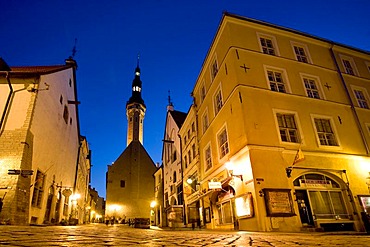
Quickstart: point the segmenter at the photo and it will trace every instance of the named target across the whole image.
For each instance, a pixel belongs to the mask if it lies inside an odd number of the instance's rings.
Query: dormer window
[[[138,86],[134,86],[132,90],[138,92],[142,91],[140,90],[142,89]],[[137,73],[138,73],[138,72],[137,71]]]

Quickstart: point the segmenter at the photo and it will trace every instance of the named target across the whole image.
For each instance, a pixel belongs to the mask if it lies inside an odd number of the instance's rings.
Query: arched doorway
[[[345,183],[340,179],[326,174],[316,173],[307,173],[294,180],[295,194],[298,206],[300,219],[303,227],[320,227],[326,230],[353,230],[353,224],[352,217],[349,213],[348,207],[349,205],[347,197],[344,193],[347,189]]]

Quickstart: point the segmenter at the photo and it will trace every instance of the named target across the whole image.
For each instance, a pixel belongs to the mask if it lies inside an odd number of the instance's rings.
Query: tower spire
[[[139,141],[143,144],[143,120],[145,115],[146,107],[143,100],[141,95],[142,87],[142,83],[140,77],[139,58],[138,54],[137,61],[137,66],[135,70],[135,74],[134,78],[132,82],[132,95],[129,99],[126,104],[126,112],[128,123],[127,146],[133,141]]]

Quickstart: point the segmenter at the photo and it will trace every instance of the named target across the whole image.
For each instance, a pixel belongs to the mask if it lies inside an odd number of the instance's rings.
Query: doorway
[[[306,190],[296,190],[295,192],[298,205],[299,213],[302,225],[308,227],[312,227],[314,226],[314,222],[310,205],[307,192]]]

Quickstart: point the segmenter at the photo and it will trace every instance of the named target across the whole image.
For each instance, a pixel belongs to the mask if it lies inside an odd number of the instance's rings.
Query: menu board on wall
[[[264,195],[267,214],[267,216],[280,217],[287,217],[295,215],[293,207],[292,199],[290,191],[290,189],[263,189],[263,193]]]

